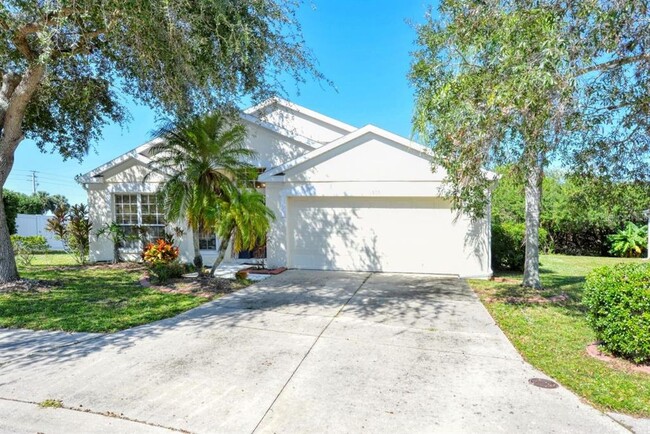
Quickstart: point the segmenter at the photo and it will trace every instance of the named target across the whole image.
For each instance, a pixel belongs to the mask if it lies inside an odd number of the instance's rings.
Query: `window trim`
[[[141,192],[115,191],[111,192],[112,196],[112,214],[113,222],[121,226],[150,227],[161,227],[163,230],[167,228],[167,223],[161,224],[143,224],[142,199],[142,195],[155,196],[156,192]],[[116,196],[131,196],[136,195],[136,205],[137,223],[133,225],[126,225],[118,223],[116,205],[117,203]],[[140,253],[144,248],[144,244],[141,238],[138,238],[137,243],[137,247],[119,247],[119,251],[126,253]]]

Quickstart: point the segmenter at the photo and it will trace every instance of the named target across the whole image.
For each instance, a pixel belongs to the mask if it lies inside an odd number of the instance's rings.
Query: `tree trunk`
[[[113,243],[113,259],[112,263],[115,264],[119,263],[121,259],[120,256],[119,246],[119,242],[118,240],[114,240]]]
[[[214,277],[217,269],[224,259],[225,255],[227,249],[230,244],[234,234],[232,230],[227,240],[221,240],[219,247],[218,254],[211,268],[210,275],[212,277]]]
[[[200,252],[200,246],[199,231],[192,229],[193,236],[193,240],[194,256],[193,263],[200,277],[203,273],[203,260],[202,256]]]
[[[20,78],[15,74],[3,74],[0,92],[0,202],[2,198],[2,190],[13,167],[15,151],[24,136],[22,126],[27,107],[45,74],[45,66],[40,63],[31,64]],[[0,283],[10,282],[19,279],[7,224],[4,204],[1,204],[0,211]]]
[[[525,189],[525,260],[524,269],[523,286],[538,289],[542,288],[539,271],[539,235],[542,193],[543,168],[541,158],[538,157],[529,159]]]
[[[9,230],[6,219],[6,215],[4,207],[2,189],[0,186],[0,283],[17,280],[19,278],[14,255],[10,240]]]

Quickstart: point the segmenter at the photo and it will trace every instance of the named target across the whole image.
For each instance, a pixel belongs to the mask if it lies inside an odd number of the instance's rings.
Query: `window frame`
[[[155,213],[157,221],[163,220],[163,223],[153,223],[143,224],[143,196],[155,197],[157,193],[143,192],[113,192],[112,195],[112,213],[113,221],[118,225],[122,227],[136,227],[134,228],[151,227],[162,228],[163,232],[166,228],[167,224],[158,208],[159,204],[155,201],[156,211]],[[118,221],[117,204],[117,196],[136,196],[135,206],[136,204],[136,218],[137,222],[134,224],[125,224]],[[142,236],[138,236],[138,239],[128,246],[120,246],[119,249],[126,253],[130,253],[142,251],[144,247]],[[149,202],[147,206],[151,206],[151,202]],[[134,203],[129,202],[129,206]],[[122,204],[124,203],[122,199]]]

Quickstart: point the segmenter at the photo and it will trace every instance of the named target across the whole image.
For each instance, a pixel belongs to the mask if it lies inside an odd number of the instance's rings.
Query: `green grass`
[[[604,410],[622,412],[646,417],[650,417],[650,375],[629,372],[622,363],[619,368],[614,368],[604,362],[594,359],[587,355],[585,349],[588,344],[596,340],[596,336],[586,322],[584,307],[581,302],[584,279],[586,274],[594,268],[632,260],[628,259],[546,255],[541,258],[542,281],[545,288],[541,295],[545,297],[564,293],[569,296],[568,302],[543,304],[525,303],[512,303],[513,297],[518,301],[533,295],[534,291],[524,290],[515,282],[480,281],[474,280],[470,282],[498,324],[526,360],[596,406]],[[519,280],[522,275],[506,274],[500,276]]]
[[[191,295],[162,293],[153,289],[140,287],[138,280],[143,271],[110,268],[106,266],[76,266],[71,256],[59,254],[55,255],[38,255],[31,266],[20,268],[21,278],[60,281],[60,286],[53,287],[49,292],[17,292],[0,294],[0,327],[23,328],[39,330],[56,330],[86,332],[112,332],[174,316],[202,304],[207,299]]]
[[[38,402],[39,407],[44,408],[62,408],[63,404],[61,400],[51,399],[47,399],[43,401],[39,403]]]

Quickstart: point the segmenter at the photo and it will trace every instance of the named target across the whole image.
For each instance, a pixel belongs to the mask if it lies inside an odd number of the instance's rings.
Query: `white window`
[[[200,250],[217,250],[217,239],[216,234],[202,230],[199,233],[199,246]]]
[[[153,194],[117,194],[114,196],[115,210],[115,221],[131,239],[122,243],[121,248],[130,249],[143,249],[142,242],[152,242],[165,236],[165,224],[162,210],[157,200],[157,196]]]

